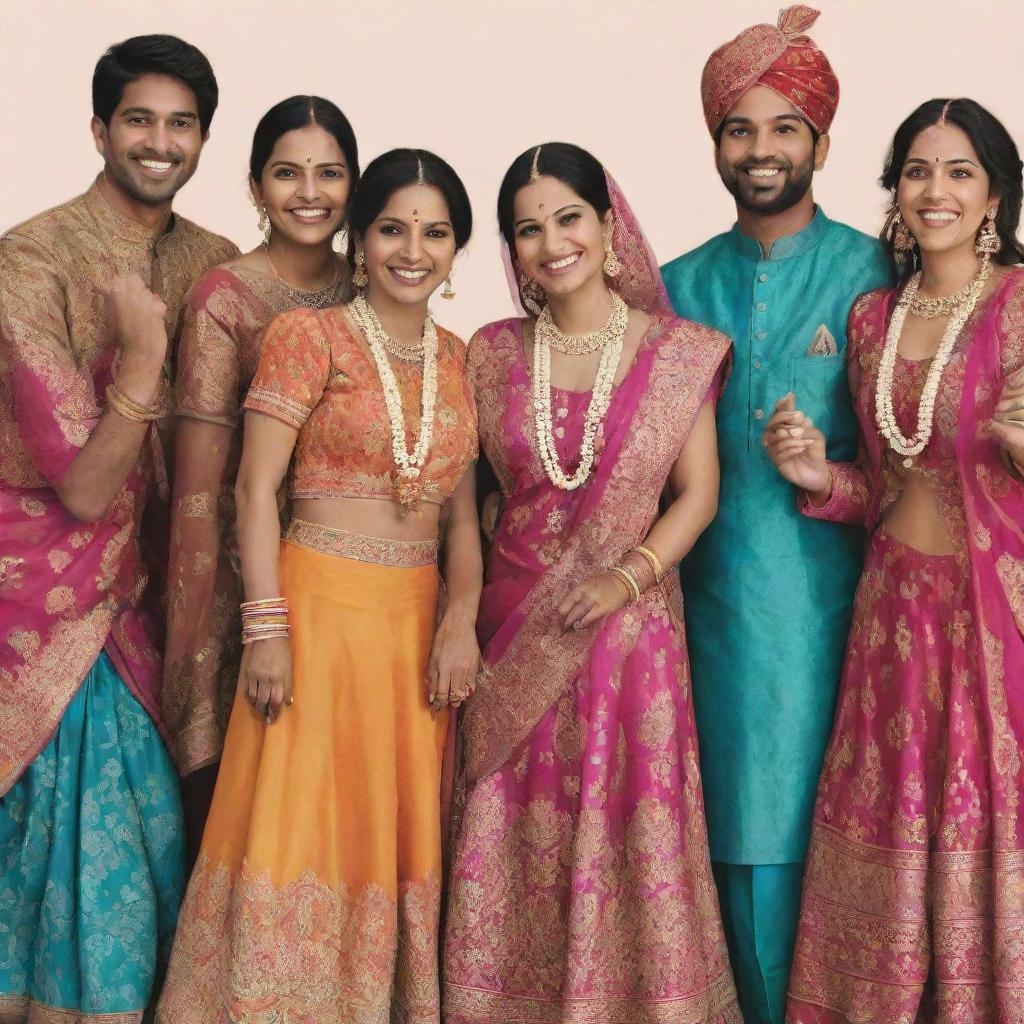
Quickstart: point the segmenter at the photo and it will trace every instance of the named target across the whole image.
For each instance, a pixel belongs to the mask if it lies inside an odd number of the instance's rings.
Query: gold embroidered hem
[[[446,986],[446,1024],[603,1024],[743,1024],[730,975],[726,971],[707,989],[675,997],[647,1000],[640,997],[607,995],[561,1001],[522,997],[450,985]]]
[[[439,988],[437,974],[437,936],[440,895],[440,876],[433,872],[419,882],[400,885],[397,900],[376,883],[352,888],[341,882],[330,886],[309,869],[283,887],[273,884],[270,871],[256,872],[245,862],[238,876],[224,864],[213,866],[203,854],[192,877],[174,950],[172,968],[156,1017],[161,1024],[433,1024],[439,1022]]]
[[[932,1019],[955,1024],[1024,1022],[1024,852],[891,850],[853,840],[821,822],[815,822],[805,879],[800,932],[791,980],[787,1019],[805,1024],[872,1021],[903,1024]]]
[[[143,1018],[143,1011],[109,1014],[89,1014],[76,1010],[67,1010],[47,1006],[25,997],[0,996],[0,1024],[140,1024]]]
[[[294,518],[289,524],[285,533],[285,540],[298,546],[329,554],[375,564],[398,567],[413,568],[437,564],[438,543],[435,539],[413,541],[371,537]]]

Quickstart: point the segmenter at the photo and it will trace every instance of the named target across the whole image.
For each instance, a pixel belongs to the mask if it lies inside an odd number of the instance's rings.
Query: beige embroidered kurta
[[[118,343],[105,313],[101,289],[120,271],[135,271],[167,305],[169,364],[173,363],[185,297],[195,276],[238,252],[231,242],[176,216],[165,233],[149,230],[113,210],[95,183],[85,194],[17,226],[0,239],[0,511],[3,515],[0,537],[0,794],[17,778],[47,740],[77,688],[105,644],[121,675],[150,713],[158,718],[162,636],[160,603],[167,548],[167,446],[169,418],[150,433],[136,465],[104,519],[97,523],[77,521],[62,505],[53,488],[87,441],[105,406],[104,389],[113,376]],[[30,629],[26,624],[43,614],[45,618]]]

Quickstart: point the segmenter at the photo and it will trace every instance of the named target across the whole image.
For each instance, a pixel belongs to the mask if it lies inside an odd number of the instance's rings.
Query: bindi
[[[308,166],[311,162],[311,157],[309,156],[308,155],[306,159],[306,163]]]

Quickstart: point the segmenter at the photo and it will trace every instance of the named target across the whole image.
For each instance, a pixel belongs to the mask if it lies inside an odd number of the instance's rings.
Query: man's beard
[[[812,184],[814,169],[812,157],[805,163],[795,167],[792,163],[776,159],[762,162],[745,161],[736,168],[719,166],[720,179],[741,208],[750,213],[762,216],[776,215],[793,207],[806,195]],[[757,185],[754,179],[744,174],[747,170],[760,167],[779,167],[786,180],[781,190],[771,200],[758,196],[772,190]]]
[[[177,191],[191,178],[191,171],[182,176],[180,171],[173,177],[163,182],[152,182],[141,180],[132,173],[134,160],[127,156],[118,161],[107,159],[107,171],[116,184],[134,201],[144,205],[158,207],[172,200]],[[179,161],[175,165],[180,169],[183,164]],[[154,159],[168,159],[165,157],[154,157]]]

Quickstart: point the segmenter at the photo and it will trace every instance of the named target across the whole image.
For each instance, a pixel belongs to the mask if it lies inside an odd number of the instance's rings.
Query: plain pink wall
[[[590,148],[618,177],[662,261],[684,251],[732,224],[733,206],[716,175],[698,98],[701,67],[712,49],[751,23],[776,20],[778,0],[372,0],[0,0],[0,138],[3,146],[0,230],[84,190],[100,165],[88,132],[91,70],[104,47],[133,34],[170,31],[196,44],[210,56],[221,86],[221,104],[198,173],[177,198],[180,211],[248,248],[257,243],[256,216],[248,202],[244,179],[252,129],[265,108],[292,93],[317,92],[339,103],[356,127],[363,162],[396,144],[436,149],[462,174],[473,200],[478,226],[456,276],[457,300],[432,303],[440,320],[466,336],[481,323],[512,311],[499,259],[493,207],[498,184],[510,160],[529,145],[558,138]],[[816,195],[829,214],[874,234],[880,223],[884,197],[876,183],[892,131],[917,103],[932,96],[969,95],[992,109],[1024,144],[1024,63],[1021,59],[1021,0],[819,0],[823,14],[810,33],[830,56],[843,89],[828,166],[816,179]]]

